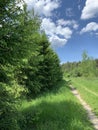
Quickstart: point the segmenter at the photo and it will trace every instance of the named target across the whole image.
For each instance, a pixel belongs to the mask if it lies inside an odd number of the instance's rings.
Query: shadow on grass
[[[53,86],[55,87],[46,92],[42,93],[39,97],[43,96],[47,96],[47,94],[55,94],[59,92],[60,89],[61,91],[62,87],[70,89],[69,84],[70,86],[71,80],[67,81],[65,80],[61,80],[63,81],[58,82],[56,86]]]
[[[69,90],[69,87],[71,80],[67,81],[66,80],[62,80],[58,82],[57,83],[54,87],[50,88],[50,91],[48,88],[46,91],[42,91],[38,94],[35,96],[33,96],[29,97],[28,95],[27,99],[28,101],[32,101],[32,99],[36,99],[42,97],[42,96],[46,96],[48,93],[53,94],[57,93],[61,88],[61,86],[66,86]]]
[[[42,101],[39,105],[35,106],[32,106],[24,110],[23,113],[25,120],[25,122],[21,122],[21,129],[24,130],[93,130],[91,124],[88,122],[85,111],[82,108],[78,103],[70,101],[66,100],[68,101],[62,102],[48,102]],[[22,125],[23,123],[23,127]]]
[[[22,111],[22,115],[23,115],[19,122],[21,129],[22,130],[94,130],[92,127],[92,126],[88,121],[86,112],[84,110],[81,105],[76,102],[70,97],[70,93],[68,92],[69,93],[69,97],[68,98],[64,97],[64,100],[58,101],[58,98],[54,100],[47,100],[47,93],[45,93],[42,97],[46,98],[46,99],[41,101],[39,104],[33,105],[27,108],[26,108]],[[48,92],[49,96],[51,94],[55,95],[56,93],[59,96],[58,92],[69,91],[68,89],[70,89],[69,86],[69,82],[67,82],[64,80],[58,84],[57,87],[54,88],[54,90]],[[60,98],[62,98],[61,96]]]

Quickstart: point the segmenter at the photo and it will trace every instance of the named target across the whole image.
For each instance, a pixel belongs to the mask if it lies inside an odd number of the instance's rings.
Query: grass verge
[[[71,79],[72,81],[73,86],[74,86],[79,90],[80,94],[85,101],[90,105],[93,111],[94,112],[95,112],[98,117],[98,96],[94,94],[98,94],[98,79],[96,78],[73,78]]]

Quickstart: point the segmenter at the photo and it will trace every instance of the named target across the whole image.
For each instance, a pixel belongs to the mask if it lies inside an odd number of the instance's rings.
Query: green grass
[[[96,114],[98,117],[98,96],[97,96],[90,92],[91,90],[93,92],[98,95],[98,79],[96,78],[74,78],[70,79],[72,80],[73,87],[74,85],[79,91],[83,99],[90,105],[92,109]],[[90,90],[90,91],[87,91],[87,89]]]
[[[68,87],[66,87],[66,83],[64,82],[63,82],[59,85],[62,87],[57,90],[50,93],[45,94],[34,100],[28,101],[23,101],[19,111],[23,113],[24,116],[23,119],[25,121],[21,122],[21,126],[22,130],[94,130],[92,126],[88,120],[87,115],[85,111],[77,99],[73,96]],[[25,120],[24,118],[25,116]]]

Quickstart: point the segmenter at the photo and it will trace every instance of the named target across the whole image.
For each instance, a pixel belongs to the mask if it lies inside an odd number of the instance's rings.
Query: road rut
[[[98,117],[93,113],[91,108],[82,98],[79,93],[77,89],[76,89],[72,86],[70,86],[71,90],[71,91],[78,99],[84,108],[86,110],[90,121],[93,125],[95,129],[96,130],[98,130]]]

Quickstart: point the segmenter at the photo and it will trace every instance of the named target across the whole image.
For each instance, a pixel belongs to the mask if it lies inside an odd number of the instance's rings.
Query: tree
[[[83,59],[81,65],[82,71],[82,75],[85,76],[96,76],[96,64],[93,58],[88,56],[86,51],[84,51],[82,55]]]
[[[22,88],[23,90],[23,86],[19,86],[16,79],[19,77],[15,78],[18,69],[26,63],[33,53],[35,54],[34,48],[36,44],[35,45],[36,34],[38,31],[40,26],[40,22],[38,17],[34,15],[31,17],[30,13],[26,10],[26,4],[25,6],[24,4],[22,9],[19,5],[22,5],[22,0],[4,0],[6,1],[1,0],[0,3],[0,129],[3,130],[7,130],[5,129],[11,130],[16,129],[14,130],[18,130],[20,129],[18,125],[16,115],[17,115],[17,111],[15,107],[15,103],[16,99],[20,97]]]
[[[6,1],[1,0],[0,3],[0,30],[1,28],[0,37],[0,87],[1,85],[0,92],[0,109],[1,107],[0,116],[0,126],[1,130],[7,130],[5,129],[11,130],[15,129],[18,130],[20,129],[17,123],[17,118],[15,118],[17,111],[15,108],[15,101],[21,97],[22,93],[28,90],[28,95],[30,96],[35,95],[41,92],[51,88],[55,85],[57,81],[61,80],[62,76],[60,69],[59,61],[58,56],[54,53],[50,47],[50,44],[45,34],[42,34],[40,30],[40,21],[39,17],[34,14],[34,9],[33,12],[28,12],[27,9],[26,5],[24,4],[22,0],[4,0]],[[10,118],[6,117],[10,116]]]
[[[30,13],[26,10],[26,6],[24,3],[22,10],[20,5],[19,7],[19,3],[21,6],[22,0],[20,0],[20,3],[18,0],[14,0],[10,1],[10,0],[8,1],[3,3],[2,1],[1,3],[0,10],[1,14],[0,25],[1,30],[0,37],[0,60],[2,64],[10,63],[13,64],[16,62],[21,62],[23,58],[28,57],[29,57],[31,53],[33,48],[34,48],[34,33],[38,30],[40,26],[40,22],[38,17],[33,13],[35,15],[31,16]],[[33,33],[33,37],[32,35]]]
[[[43,34],[40,42],[39,42],[41,47],[40,51],[40,55],[44,56],[43,57],[43,59],[44,60],[40,61],[39,66],[40,64],[40,68],[39,72],[41,76],[41,84],[43,84],[43,86],[42,90],[45,89],[43,90],[52,89],[50,88],[54,87],[58,80],[61,80],[62,74],[60,66],[60,62],[56,53],[50,48],[50,44],[45,34]]]
[[[29,93],[27,94],[30,96],[35,96],[35,95],[47,90],[49,90],[54,87],[55,87],[56,83],[62,79],[62,74],[60,64],[60,62],[56,53],[50,48],[50,44],[45,34],[39,34],[37,40],[36,38],[36,43],[38,46],[36,51],[36,55],[32,55],[30,59],[29,58],[28,62],[26,66],[25,65],[22,71],[24,74],[26,78],[24,80],[23,78],[24,82],[24,83],[28,89]]]

